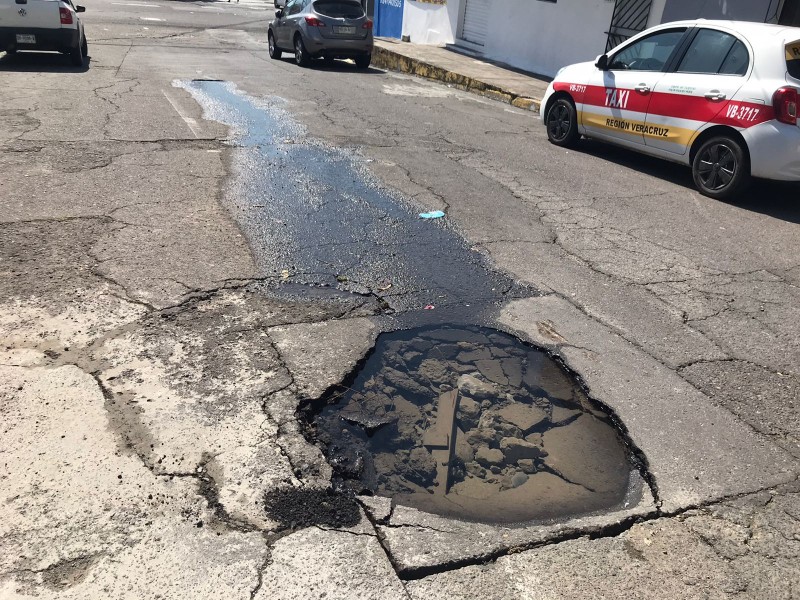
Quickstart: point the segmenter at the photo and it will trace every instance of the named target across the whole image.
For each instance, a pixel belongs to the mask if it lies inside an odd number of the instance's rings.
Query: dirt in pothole
[[[640,479],[621,434],[571,377],[551,357],[497,330],[464,326],[427,328],[384,334],[350,386],[333,391],[322,411],[306,417],[336,474],[336,486],[355,492],[392,497],[399,504],[442,515],[481,522],[508,523],[550,520],[620,507],[633,500],[629,492]]]

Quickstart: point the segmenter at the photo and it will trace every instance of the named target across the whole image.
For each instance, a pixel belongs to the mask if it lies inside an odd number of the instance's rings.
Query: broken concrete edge
[[[509,104],[515,107],[537,113],[540,111],[541,99],[522,96],[497,86],[401,54],[379,46],[375,46],[372,55],[372,65],[376,67],[415,75],[428,79],[445,83],[456,88]]]
[[[734,496],[755,493],[789,483],[800,475],[797,461],[773,444],[758,432],[747,427],[732,413],[710,401],[707,396],[680,378],[674,370],[667,367],[595,318],[585,314],[568,299],[556,293],[536,299],[515,300],[504,308],[496,324],[498,328],[544,351],[571,373],[584,389],[591,400],[600,406],[610,415],[644,468],[643,476],[653,492],[659,514],[665,516],[679,513],[687,509],[718,502]],[[626,359],[634,362],[622,364],[622,368],[630,368],[637,362],[657,368],[678,378],[685,392],[691,391],[710,414],[710,425],[724,426],[724,422],[736,433],[723,437],[727,439],[747,435],[754,446],[761,449],[763,463],[760,468],[750,466],[743,475],[728,465],[729,470],[717,472],[716,480],[702,482],[697,476],[687,487],[687,482],[676,479],[675,472],[668,469],[674,461],[663,449],[658,457],[651,454],[659,447],[651,438],[654,430],[640,427],[640,419],[632,418],[630,401],[616,384],[610,386],[601,375],[615,365],[597,357],[627,353]],[[544,313],[564,319],[565,315],[553,310],[557,306],[565,308],[574,326],[570,342],[559,333],[551,320],[536,321]],[[590,328],[603,333],[605,345],[601,353],[592,342]],[[730,448],[718,449],[721,456],[734,456]],[[710,465],[697,463],[693,466],[703,473]],[[589,362],[581,357],[581,353],[594,355]],[[703,419],[691,422],[696,427],[702,427]],[[732,480],[739,489],[730,489]],[[670,394],[683,391],[677,387]],[[689,471],[684,461],[682,471]],[[674,423],[682,423],[683,419],[676,419]]]
[[[490,547],[484,535],[477,534],[481,541],[480,551],[461,550],[461,556],[453,555],[431,560],[435,553],[437,544],[449,548],[452,542],[462,540],[464,532],[446,532],[425,524],[402,523],[393,525],[389,523],[398,507],[392,499],[381,497],[358,497],[359,501],[373,527],[388,558],[402,581],[413,581],[471,566],[489,565],[506,556],[527,552],[579,539],[595,540],[618,537],[639,524],[684,516],[727,502],[740,500],[763,493],[778,494],[783,487],[800,482],[800,476],[793,481],[753,492],[745,492],[667,512],[653,506],[639,506],[604,515],[592,515],[575,518],[569,521],[542,526],[537,531],[533,525],[527,529],[537,535],[525,540],[504,538],[507,543]],[[404,538],[413,537],[422,542],[420,547],[406,547]],[[392,542],[393,532],[410,531],[402,536],[395,536],[394,549]],[[440,518],[414,509],[408,509],[426,517]],[[608,522],[607,517],[616,517]],[[471,524],[461,522],[465,527]]]
[[[487,564],[505,556],[585,537],[592,539],[617,536],[637,523],[656,519],[661,516],[651,501],[644,500],[640,505],[608,513],[583,516],[565,521],[512,528],[460,522],[461,528],[447,531],[422,523],[409,522],[392,524],[379,518],[381,512],[373,513],[368,503],[362,503],[384,549],[400,578],[405,581],[415,580],[472,565]],[[454,521],[405,507],[396,507],[403,512],[419,513],[421,521],[437,522],[444,520]],[[446,553],[439,553],[443,547]],[[490,529],[494,529],[493,538]]]

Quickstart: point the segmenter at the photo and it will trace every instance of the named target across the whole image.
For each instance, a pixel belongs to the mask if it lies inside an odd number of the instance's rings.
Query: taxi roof
[[[769,39],[774,42],[775,38],[779,37],[784,41],[792,41],[800,39],[800,27],[745,21],[694,19],[665,23],[658,26],[659,28],[667,26],[712,26],[732,30],[747,38],[752,42]]]

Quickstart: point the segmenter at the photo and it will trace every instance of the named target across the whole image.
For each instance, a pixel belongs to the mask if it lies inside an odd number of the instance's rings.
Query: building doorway
[[[466,42],[471,46],[475,46],[481,49],[485,46],[488,26],[489,12],[489,0],[465,0],[463,5],[458,37],[460,41]]]

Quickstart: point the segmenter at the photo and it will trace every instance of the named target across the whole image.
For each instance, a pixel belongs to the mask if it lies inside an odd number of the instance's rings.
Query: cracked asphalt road
[[[740,204],[717,203],[694,193],[688,171],[587,141],[576,153],[551,147],[531,113],[411,77],[341,67],[300,70],[288,60],[270,61],[265,50],[266,11],[225,3],[153,0],[143,4],[88,0],[86,18],[90,68],[76,71],[61,57],[25,54],[0,59],[0,375],[0,598],[372,598],[711,597],[792,598],[800,596],[800,410],[798,403],[800,246],[796,187],[761,184]],[[225,125],[203,117],[200,105],[173,80],[225,79],[253,98],[279,98],[310,139],[360,155],[373,178],[420,209],[443,209],[455,230],[498,271],[539,293],[505,301],[488,323],[555,352],[582,377],[593,397],[612,408],[648,461],[655,497],[624,512],[519,528],[467,526],[372,499],[341,511],[319,506],[332,474],[320,451],[304,438],[294,414],[300,403],[318,397],[352,370],[381,332],[414,315],[387,316],[376,294],[321,293],[307,296],[280,293],[281,274],[260,267],[230,208],[236,201],[235,157]],[[266,510],[265,500],[308,508],[306,518],[293,523],[284,511]]]

